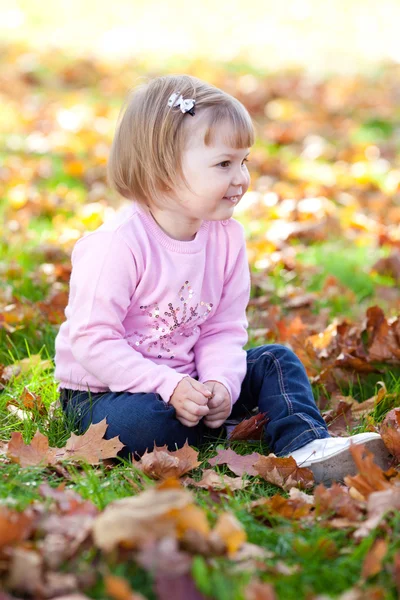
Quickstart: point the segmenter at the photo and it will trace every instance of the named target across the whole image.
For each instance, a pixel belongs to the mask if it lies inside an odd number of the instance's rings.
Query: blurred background
[[[141,57],[158,66],[173,57],[196,57],[211,61],[240,59],[249,62],[254,66],[272,70],[286,66],[303,66],[311,72],[326,73],[334,71],[355,72],[369,67],[377,61],[400,59],[400,42],[398,32],[400,17],[400,3],[396,0],[323,0],[288,0],[281,2],[270,0],[216,2],[212,0],[189,2],[181,0],[118,0],[111,2],[88,0],[52,0],[45,5],[38,0],[1,0],[0,36],[2,40],[27,40],[35,47],[67,48],[73,54],[94,53],[110,59],[130,56]]]
[[[345,356],[359,356],[358,370],[365,373],[365,332],[380,332],[382,341],[374,356],[398,365],[400,358],[400,334],[395,331],[400,305],[400,35],[400,3],[396,0],[302,0],[238,2],[129,1],[99,2],[15,0],[0,1],[0,349],[5,363],[9,362],[11,349],[21,355],[46,348],[52,357],[54,337],[64,317],[70,271],[70,254],[75,241],[113,216],[124,201],[109,188],[106,177],[107,158],[121,106],[129,90],[142,81],[161,74],[187,72],[210,82],[238,98],[249,109],[258,135],[250,156],[251,186],[233,215],[245,225],[253,294],[248,308],[250,344],[276,340],[295,348],[312,377],[333,364],[346,345]],[[360,324],[360,336],[349,339],[341,325],[345,318]]]

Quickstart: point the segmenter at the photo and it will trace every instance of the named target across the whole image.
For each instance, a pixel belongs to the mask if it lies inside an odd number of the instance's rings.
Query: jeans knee
[[[278,359],[286,360],[287,359],[295,360],[299,360],[296,354],[291,349],[286,346],[282,344],[267,344],[260,347],[261,353],[263,355],[266,353],[272,353]]]

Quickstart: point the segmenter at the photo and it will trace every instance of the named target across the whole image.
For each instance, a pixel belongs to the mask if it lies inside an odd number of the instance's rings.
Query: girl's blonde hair
[[[185,99],[192,98],[196,100],[194,109],[196,114],[206,112],[205,116],[207,125],[204,140],[206,147],[212,145],[217,127],[222,124],[230,125],[231,136],[223,141],[234,149],[250,147],[254,144],[255,133],[252,120],[247,110],[240,101],[216,87],[190,75],[168,75],[158,77],[136,87],[129,92],[120,112],[107,166],[108,183],[120,194],[129,199],[134,199],[144,205],[149,205],[149,201],[161,207],[166,205],[162,201],[162,194],[181,182],[190,187],[183,175],[181,157],[187,141],[188,129],[185,125],[186,120],[197,118],[167,105],[169,97],[175,92],[180,92]]]

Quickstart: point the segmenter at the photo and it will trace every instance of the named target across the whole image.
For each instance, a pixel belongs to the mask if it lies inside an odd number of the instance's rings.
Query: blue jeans
[[[314,400],[312,390],[304,366],[294,352],[282,345],[271,344],[247,349],[247,371],[242,384],[240,396],[234,406],[229,419],[249,418],[253,409],[258,408],[259,412],[266,412],[268,419],[264,431],[265,440],[272,452],[279,456],[284,456],[317,438],[330,437],[325,423]],[[182,447],[187,439],[189,444],[197,447],[202,443],[222,437],[226,437],[225,428],[211,429],[205,426],[202,419],[196,427],[186,427],[177,420],[175,408],[163,401],[160,395],[152,393],[109,392],[93,393],[62,389],[61,401],[64,412],[72,419],[81,434],[92,423],[97,423],[106,417],[108,425],[105,436],[106,440],[118,435],[125,447],[118,455],[126,458],[131,452],[137,457],[142,455],[146,449],[153,450],[154,442],[158,447],[166,444],[170,451]]]

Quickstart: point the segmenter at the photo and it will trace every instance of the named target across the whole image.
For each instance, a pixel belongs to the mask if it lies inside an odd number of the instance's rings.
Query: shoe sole
[[[352,476],[357,474],[358,470],[351,454],[349,446],[333,456],[322,458],[307,466],[313,473],[316,483],[322,483],[326,486],[330,486],[334,481],[343,483],[344,477],[348,475]],[[393,458],[381,439],[377,438],[363,442],[365,449],[372,453],[374,462],[385,472],[391,465]]]

